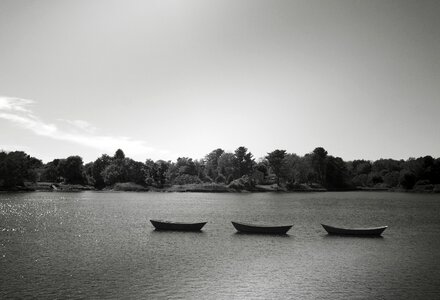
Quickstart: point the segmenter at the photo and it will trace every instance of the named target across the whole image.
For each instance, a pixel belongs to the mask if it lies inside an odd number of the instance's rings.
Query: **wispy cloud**
[[[8,97],[4,97],[0,96],[0,111],[4,110],[5,111],[10,111],[21,112],[30,113],[30,110],[26,108],[28,107],[27,106],[34,103],[34,101],[32,100],[18,98]]]
[[[93,134],[94,133],[98,131],[98,128],[93,125],[90,123],[84,120],[75,120],[57,119],[71,126],[73,129],[78,130],[79,130]]]
[[[38,135],[50,138],[55,140],[66,141],[100,150],[111,154],[115,149],[120,148],[124,150],[127,154],[134,155],[149,155],[153,153],[162,154],[168,152],[165,150],[158,150],[152,147],[148,146],[146,142],[142,140],[138,140],[128,137],[104,135],[97,134],[98,129],[87,121],[81,120],[70,120],[60,119],[56,120],[70,125],[70,128],[63,128],[52,123],[48,123],[44,121],[34,113],[30,107],[36,102],[34,101],[25,99],[0,96],[0,118],[11,122],[22,128],[29,130]]]

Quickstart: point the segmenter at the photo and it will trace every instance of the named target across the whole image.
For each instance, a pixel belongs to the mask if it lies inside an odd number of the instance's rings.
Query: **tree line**
[[[6,190],[23,185],[27,182],[49,182],[71,184],[90,185],[98,189],[111,187],[118,183],[130,182],[147,187],[162,188],[173,185],[216,183],[235,187],[244,186],[249,189],[256,185],[273,184],[292,190],[298,190],[306,187],[320,187],[330,190],[343,190],[361,188],[401,188],[409,190],[417,186],[433,186],[440,183],[440,159],[427,156],[405,160],[381,159],[374,161],[362,160],[345,161],[341,158],[332,156],[323,147],[318,147],[303,156],[277,149],[269,153],[263,158],[256,160],[251,152],[246,147],[240,146],[233,152],[227,152],[220,148],[213,150],[202,159],[194,159],[186,157],[180,157],[175,161],[154,160],[148,159],[143,163],[127,157],[120,148],[111,156],[104,154],[92,162],[85,164],[80,156],[72,156],[62,159],[56,159],[45,164],[40,160],[20,151],[0,152],[0,188]]]

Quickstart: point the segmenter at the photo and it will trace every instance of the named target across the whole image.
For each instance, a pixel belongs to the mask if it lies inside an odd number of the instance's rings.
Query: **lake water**
[[[65,193],[37,193],[0,194],[0,298],[62,298],[227,299],[440,299],[440,195],[364,192],[292,193],[286,194],[260,193],[254,194],[164,193],[107,193],[101,192]],[[336,237],[327,235],[319,223],[353,226],[389,225],[382,238]],[[232,220],[247,222],[294,224],[287,236],[254,235],[237,234],[231,224]],[[189,221],[209,221],[201,233],[156,232],[149,222],[149,218]]]

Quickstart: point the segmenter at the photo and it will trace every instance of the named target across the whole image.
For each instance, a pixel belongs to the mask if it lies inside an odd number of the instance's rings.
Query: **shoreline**
[[[400,188],[370,187],[360,187],[348,189],[326,189],[322,187],[315,188],[305,185],[300,188],[294,189],[289,189],[275,184],[269,185],[257,185],[249,189],[244,188],[240,189],[236,189],[222,184],[214,183],[175,185],[161,188],[155,187],[148,187],[130,183],[117,184],[113,187],[99,190],[92,186],[71,184],[47,183],[36,183],[23,186],[19,186],[9,189],[4,189],[0,190],[1,193],[16,192],[81,192],[86,191],[109,192],[151,192],[174,193],[185,193],[189,192],[196,193],[265,193],[269,192],[282,193],[297,193],[349,192],[353,191],[362,192],[394,192],[409,193],[432,194],[436,194],[440,193],[440,185],[418,186],[414,189],[408,190]]]

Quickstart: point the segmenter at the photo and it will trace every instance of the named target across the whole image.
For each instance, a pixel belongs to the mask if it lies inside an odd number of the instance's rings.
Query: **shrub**
[[[245,175],[240,178],[233,181],[227,186],[229,187],[238,190],[251,190],[254,186],[253,182],[252,181],[249,176]]]
[[[409,171],[403,171],[400,176],[399,182],[402,187],[406,189],[412,189],[414,186],[416,182],[416,177],[414,173]]]
[[[211,177],[209,176],[204,176],[203,179],[200,179],[204,182],[202,183],[212,183],[213,181]]]
[[[389,187],[394,187],[398,186],[399,182],[399,175],[400,175],[398,171],[394,171],[387,173],[384,177],[384,183]]]
[[[427,185],[431,184],[430,180],[422,179],[424,180],[418,180],[415,185]]]
[[[378,183],[383,183],[383,179],[382,176],[381,176],[377,174],[376,174],[372,176],[371,181],[373,185],[380,184]]]
[[[226,181],[225,175],[224,177],[222,174],[220,174],[216,177],[215,182],[218,183],[225,183]]]
[[[295,181],[290,181],[286,183],[286,188],[289,190],[293,190],[302,188],[300,187],[302,186],[298,183],[295,183]]]
[[[145,180],[145,184],[149,186],[152,186],[154,183],[154,179],[150,177],[147,177]]]
[[[189,184],[197,184],[202,183],[202,182],[198,176],[194,175],[185,174],[181,174],[174,179],[174,184],[182,185]]]
[[[356,186],[367,186],[368,184],[368,175],[366,174],[358,174],[360,175],[356,175],[352,180],[352,183]]]
[[[116,183],[113,188],[116,191],[148,191],[148,188],[146,188],[140,185],[133,182],[126,182],[124,183]]]

